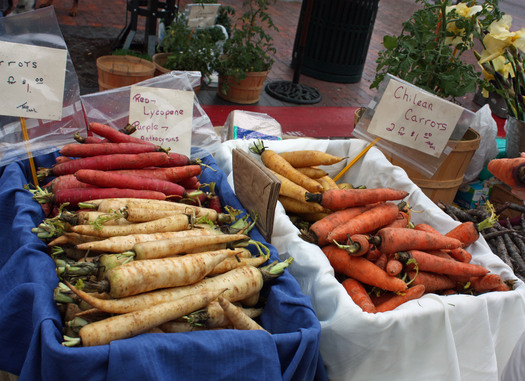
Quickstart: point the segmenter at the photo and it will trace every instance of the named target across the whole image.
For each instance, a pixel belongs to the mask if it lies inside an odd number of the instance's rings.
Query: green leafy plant
[[[270,69],[274,61],[271,55],[276,51],[273,44],[273,37],[267,33],[271,29],[278,31],[278,29],[270,16],[267,12],[271,3],[275,3],[275,0],[245,0],[243,3],[243,9],[244,13],[239,17],[235,27],[229,39],[224,43],[222,55],[217,57],[215,67],[220,76],[228,76],[238,82],[245,78],[247,72],[257,72],[266,71]]]
[[[388,72],[389,73],[441,97],[452,100],[474,92],[479,87],[485,87],[485,81],[475,66],[464,61],[463,54],[472,51],[475,38],[480,38],[483,30],[493,21],[501,17],[497,0],[487,0],[478,6],[474,0],[462,0],[453,5],[450,0],[433,1],[427,0],[415,0],[423,5],[403,24],[401,33],[397,36],[387,35],[383,39],[384,50],[380,51],[377,61],[376,76],[370,87],[378,88]]]
[[[219,42],[223,41],[226,37],[221,29],[212,27],[200,29],[192,29],[188,27],[185,17],[181,13],[170,25],[167,29],[166,33],[157,50],[160,52],[170,53],[164,66],[168,69],[173,70],[200,71],[203,78],[208,79],[215,70],[213,65],[216,57],[220,51],[220,46]]]

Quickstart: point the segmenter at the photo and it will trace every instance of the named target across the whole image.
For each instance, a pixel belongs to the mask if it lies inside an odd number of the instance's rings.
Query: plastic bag
[[[126,86],[92,94],[84,95],[81,98],[87,122],[99,122],[119,129],[126,126],[129,118],[130,86]],[[194,102],[192,128],[192,147],[191,158],[201,158],[213,153],[217,150],[221,143],[220,139],[213,126],[209,118],[200,105],[195,95]],[[200,83],[200,72],[176,71],[159,76],[134,84],[134,86],[140,86],[179,90],[191,90]]]
[[[480,144],[473,156],[470,163],[465,172],[463,183],[464,184],[471,182],[477,179],[480,173],[489,161],[497,156],[499,152],[496,141],[497,131],[497,125],[494,119],[493,119],[491,110],[488,104],[477,111],[472,121],[471,128],[477,131],[481,135]]]
[[[267,114],[240,110],[233,110],[228,116],[224,126],[221,131],[221,140],[224,141],[232,139],[251,139],[282,140],[282,131],[280,123]]]
[[[82,110],[78,78],[68,52],[67,56],[63,100],[62,119],[58,121],[24,118],[26,125],[29,139],[28,141],[32,156],[37,156],[53,152],[64,145],[73,142],[75,133],[85,134],[86,128]],[[67,50],[53,7],[52,6],[21,14],[8,17],[0,18],[0,40],[9,42]],[[0,166],[4,166],[12,162],[28,159],[28,150],[23,136],[20,118],[0,115]]]

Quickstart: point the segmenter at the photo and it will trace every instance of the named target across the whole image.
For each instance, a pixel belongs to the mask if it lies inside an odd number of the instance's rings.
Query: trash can
[[[292,55],[292,67],[295,67],[300,42],[301,28],[309,28],[302,54],[301,73],[311,77],[326,81],[344,83],[358,83],[361,79],[378,8],[379,0],[303,0]],[[310,17],[305,17],[307,1],[313,1]]]

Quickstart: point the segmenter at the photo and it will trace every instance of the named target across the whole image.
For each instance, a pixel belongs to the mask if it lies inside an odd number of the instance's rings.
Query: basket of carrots
[[[231,189],[224,173],[210,156],[178,164],[171,162],[182,157],[150,147],[136,147],[134,142],[86,142],[81,140],[55,153],[35,158],[41,186],[29,187],[30,170],[27,162],[13,164],[4,168],[1,178],[2,232],[6,244],[0,256],[1,325],[4,329],[0,341],[13,344],[0,362],[0,368],[15,374],[24,374],[27,379],[69,379],[73,377],[94,380],[161,380],[223,378],[244,380],[281,379],[284,372],[298,379],[326,378],[319,350],[320,326],[309,301],[289,271],[293,259],[281,260],[275,248],[264,240]],[[105,139],[126,138],[99,125],[98,136]],[[184,171],[184,179],[167,180],[161,176],[180,176]],[[113,159],[111,155],[130,155]]]
[[[294,257],[294,266],[290,270],[312,302],[322,326],[321,351],[330,380],[345,380],[420,379],[421,375],[439,374],[441,378],[456,380],[496,379],[510,352],[500,349],[505,346],[512,348],[525,326],[514,314],[522,315],[525,292],[523,283],[504,262],[495,256],[479,232],[490,219],[481,224],[462,224],[450,218],[411,181],[402,168],[392,166],[380,151],[373,148],[339,177],[349,162],[365,149],[367,142],[358,139],[328,140],[295,139],[290,141],[264,142],[265,148],[285,157],[292,152],[320,151],[344,159],[335,163],[316,166],[333,179],[338,178],[335,187],[303,192],[307,204],[316,206],[317,210],[291,210],[283,201],[277,205],[272,241],[282,258]],[[249,151],[256,141],[227,141],[215,156],[219,165],[226,169],[231,148],[240,148]],[[478,361],[494,365],[487,369],[470,372]]]

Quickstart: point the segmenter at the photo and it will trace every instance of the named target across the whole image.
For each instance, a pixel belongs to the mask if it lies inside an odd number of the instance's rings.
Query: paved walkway
[[[401,24],[418,6],[414,0],[380,0],[378,12],[362,78],[358,83],[346,84],[330,82],[300,75],[299,83],[311,86],[321,91],[322,101],[312,106],[325,107],[339,107],[367,105],[375,94],[375,90],[370,90],[369,87],[375,75],[377,52],[382,49],[383,35],[400,33]],[[79,14],[76,18],[68,15],[72,0],[55,0],[54,5],[59,23],[71,33],[80,35],[84,38],[92,38],[94,42],[101,38],[117,38],[120,31],[127,25],[129,14],[126,10],[126,0],[80,0]],[[285,80],[291,82],[295,73],[291,66],[293,46],[302,3],[298,0],[278,0],[271,10],[272,17],[280,32],[273,35],[277,51],[274,64],[268,78],[269,81]],[[522,0],[501,0],[500,5],[502,10],[514,17],[513,30],[525,27],[525,8]],[[219,98],[204,91],[202,97],[202,104],[225,104]],[[263,93],[259,105],[266,106],[283,105],[283,103]],[[222,0],[221,4],[230,5],[238,10],[243,0]],[[468,96],[463,101],[465,107],[475,110],[478,106],[472,102],[473,96]],[[180,0],[180,8],[184,9],[185,5],[192,1]],[[137,34],[137,38],[143,38],[143,31],[141,35]],[[83,59],[95,59],[96,57],[87,57]],[[284,105],[294,106],[293,104],[285,103]]]

